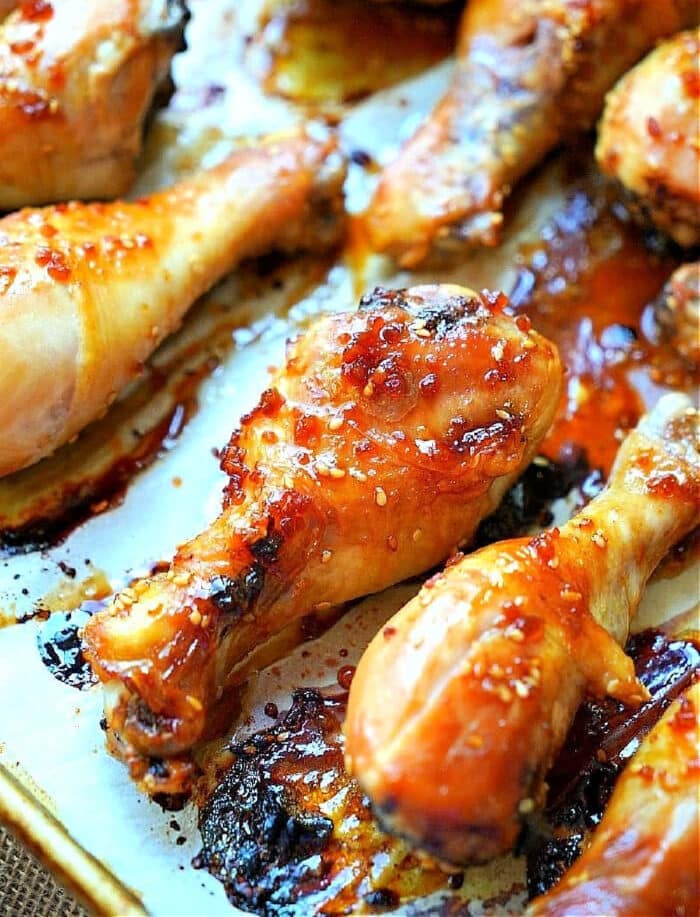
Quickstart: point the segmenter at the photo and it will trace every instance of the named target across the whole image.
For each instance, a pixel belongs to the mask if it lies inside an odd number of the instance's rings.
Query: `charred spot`
[[[359,307],[361,311],[367,311],[375,309],[383,309],[393,308],[409,309],[409,302],[406,297],[407,289],[388,290],[382,287],[376,287],[371,293],[363,295],[359,302]]]
[[[250,549],[255,558],[264,565],[272,564],[277,558],[281,546],[283,542],[283,538],[281,534],[272,532],[252,544]]]
[[[392,889],[386,888],[378,888],[366,894],[363,900],[365,905],[372,911],[382,911],[396,908],[400,902],[399,896]]]
[[[454,327],[462,323],[465,318],[470,318],[474,322],[480,323],[486,321],[490,315],[490,311],[479,296],[466,297],[461,296],[452,296],[440,302],[423,304],[419,307],[410,310],[417,318],[425,323],[425,328],[433,334],[436,339],[444,338]]]
[[[167,764],[160,758],[152,757],[148,759],[148,773],[156,779],[160,780],[168,778],[169,774],[169,770]]]
[[[233,578],[223,575],[213,577],[210,581],[210,590],[208,598],[221,612],[238,616],[243,614],[255,600],[261,592],[264,582],[264,568],[258,563],[254,563],[243,571],[239,576]]]

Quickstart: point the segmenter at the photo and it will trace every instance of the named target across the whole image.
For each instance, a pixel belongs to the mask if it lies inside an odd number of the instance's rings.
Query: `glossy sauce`
[[[565,207],[542,229],[542,242],[524,245],[517,256],[518,274],[510,297],[517,312],[527,314],[535,329],[557,343],[567,370],[566,386],[557,419],[543,446],[543,452],[557,461],[573,449],[584,449],[588,464],[607,476],[624,433],[635,425],[647,402],[656,400],[660,392],[671,389],[690,390],[697,376],[663,340],[653,319],[653,301],[678,262],[677,253],[657,237],[646,237],[629,222],[601,177],[594,172],[585,157],[570,160],[570,189]]]

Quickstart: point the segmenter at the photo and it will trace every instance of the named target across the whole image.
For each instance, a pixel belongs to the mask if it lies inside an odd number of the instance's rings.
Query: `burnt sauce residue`
[[[194,863],[222,881],[231,902],[239,908],[268,917],[279,915],[339,914],[361,907],[363,913],[380,913],[396,906],[412,885],[418,883],[418,894],[426,894],[438,888],[448,888],[448,877],[438,870],[423,866],[402,842],[383,833],[374,821],[368,800],[344,770],[341,725],[346,711],[347,691],[306,689],[295,692],[291,709],[273,725],[231,748],[233,762],[202,807],[199,825],[204,846]]]
[[[84,690],[97,682],[89,664],[82,653],[80,632],[91,616],[91,611],[84,608],[65,613],[55,612],[48,615],[41,625],[37,635],[37,643],[41,660],[52,675],[59,681],[71,687]]]
[[[556,883],[581,852],[581,846],[587,835],[600,821],[617,779],[645,736],[653,727],[670,704],[697,678],[700,671],[700,651],[697,644],[688,640],[670,638],[658,631],[648,630],[630,638],[626,650],[634,661],[637,675],[650,692],[652,698],[633,713],[616,700],[589,701],[581,707],[563,749],[548,776],[549,792],[543,821],[532,829],[524,841],[527,859],[528,891],[531,896],[542,894]]]

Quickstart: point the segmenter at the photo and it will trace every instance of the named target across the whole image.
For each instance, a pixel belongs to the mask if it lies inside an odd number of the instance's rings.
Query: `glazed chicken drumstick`
[[[393,255],[402,266],[413,267],[431,254],[448,255],[475,244],[496,245],[502,224],[502,205],[513,185],[569,134],[590,129],[597,117],[609,86],[659,40],[698,18],[695,0],[657,0],[471,0],[466,7],[460,32],[455,73],[445,96],[384,172],[366,216],[367,232],[375,249]]]
[[[468,556],[428,582],[373,640],[359,664],[351,687],[346,725],[346,763],[372,801],[376,813],[387,827],[443,860],[457,864],[485,861],[513,847],[526,817],[543,802],[546,774],[587,691],[633,703],[644,698],[644,689],[635,679],[633,664],[621,648],[648,577],[671,546],[698,524],[700,465],[697,413],[684,395],[668,395],[623,443],[605,490],[568,523],[531,538],[520,538],[491,545]]]
[[[618,781],[603,818],[586,850],[554,889],[534,901],[526,911],[527,917],[615,917],[663,917],[667,915],[696,915],[700,910],[700,893],[698,871],[700,808],[698,796],[698,730],[700,726],[700,683],[696,683],[670,707],[645,740]]]
[[[168,572],[138,582],[87,623],[84,636],[87,656],[105,686],[107,722],[136,778],[148,792],[186,790],[190,767],[183,755],[203,736],[211,711],[225,688],[237,679],[236,667],[251,650],[307,612],[382,589],[442,561],[461,540],[468,539],[533,456],[552,419],[559,397],[562,369],[554,346],[502,311],[508,301],[502,294],[477,295],[459,286],[427,286],[392,292],[376,290],[359,311],[320,318],[289,348],[286,363],[229,444],[221,466],[230,476],[221,515],[208,530],[179,549]]]
[[[127,192],[134,178],[136,161],[141,149],[144,122],[158,92],[169,87],[170,64],[174,54],[182,49],[186,10],[183,0],[31,0],[19,4],[0,26],[0,211],[69,199],[115,198]]]
[[[77,434],[81,428],[104,413],[113,398],[139,371],[143,361],[166,335],[176,329],[188,307],[241,259],[273,248],[296,249],[327,246],[337,238],[343,173],[333,139],[317,141],[301,132],[235,152],[219,165],[169,189],[132,203],[72,204],[19,211],[0,220],[0,474],[6,474],[37,461]]]
[[[602,171],[618,181],[626,192],[634,213],[665,231],[681,246],[700,245],[700,122],[698,62],[700,53],[700,29],[680,33],[658,47],[621,79],[608,95],[599,129],[596,157]]]

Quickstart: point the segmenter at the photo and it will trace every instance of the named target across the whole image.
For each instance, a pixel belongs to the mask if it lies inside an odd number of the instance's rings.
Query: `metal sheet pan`
[[[225,443],[240,414],[253,405],[266,382],[270,366],[281,359],[284,341],[318,311],[351,307],[360,292],[376,283],[405,282],[382,258],[366,262],[359,277],[350,252],[333,265],[308,259],[282,268],[283,285],[242,270],[215,291],[194,312],[166,351],[193,335],[208,336],[212,321],[234,329],[218,367],[198,390],[199,407],[175,445],[133,481],[122,503],[78,526],[59,547],[5,558],[0,564],[1,619],[8,623],[0,632],[0,815],[97,914],[230,915],[233,911],[220,884],[206,873],[193,871],[189,866],[199,847],[194,810],[178,812],[176,829],[171,814],[137,795],[122,766],[104,754],[99,689],[80,692],[53,679],[42,664],[35,645],[42,621],[12,624],[40,607],[65,608],[119,585],[170,555],[178,543],[198,531],[217,511],[222,478],[212,451]],[[283,128],[301,114],[291,104],[264,95],[243,62],[244,35],[252,31],[259,3],[252,0],[193,0],[188,51],[175,60],[178,92],[168,109],[159,113],[151,132],[136,195],[171,183],[191,168],[216,162],[240,138]],[[356,657],[377,625],[418,587],[410,584],[359,604],[311,649],[318,666],[302,666],[299,652],[251,682],[246,701],[248,730],[264,722],[260,706],[275,698],[282,710],[295,685],[331,683],[337,675],[321,662],[340,636]],[[353,107],[340,127],[347,149],[363,149],[380,163],[389,159],[444,87],[450,62]],[[510,288],[515,252],[523,240],[537,239],[544,221],[562,205],[565,189],[560,168],[555,161],[534,182],[518,203],[503,245],[496,252],[478,253],[438,279]],[[637,624],[644,627],[691,608],[697,601],[697,570],[686,570],[677,580],[659,580],[649,590]],[[522,880],[521,865],[510,860],[469,876],[475,903]],[[35,487],[82,457],[64,453],[43,464],[36,477],[12,479],[0,484],[0,509],[13,492]],[[351,166],[347,189],[350,210],[362,209],[373,181],[361,168]],[[108,435],[112,421],[109,417],[99,429]],[[65,568],[78,571],[66,580]]]

